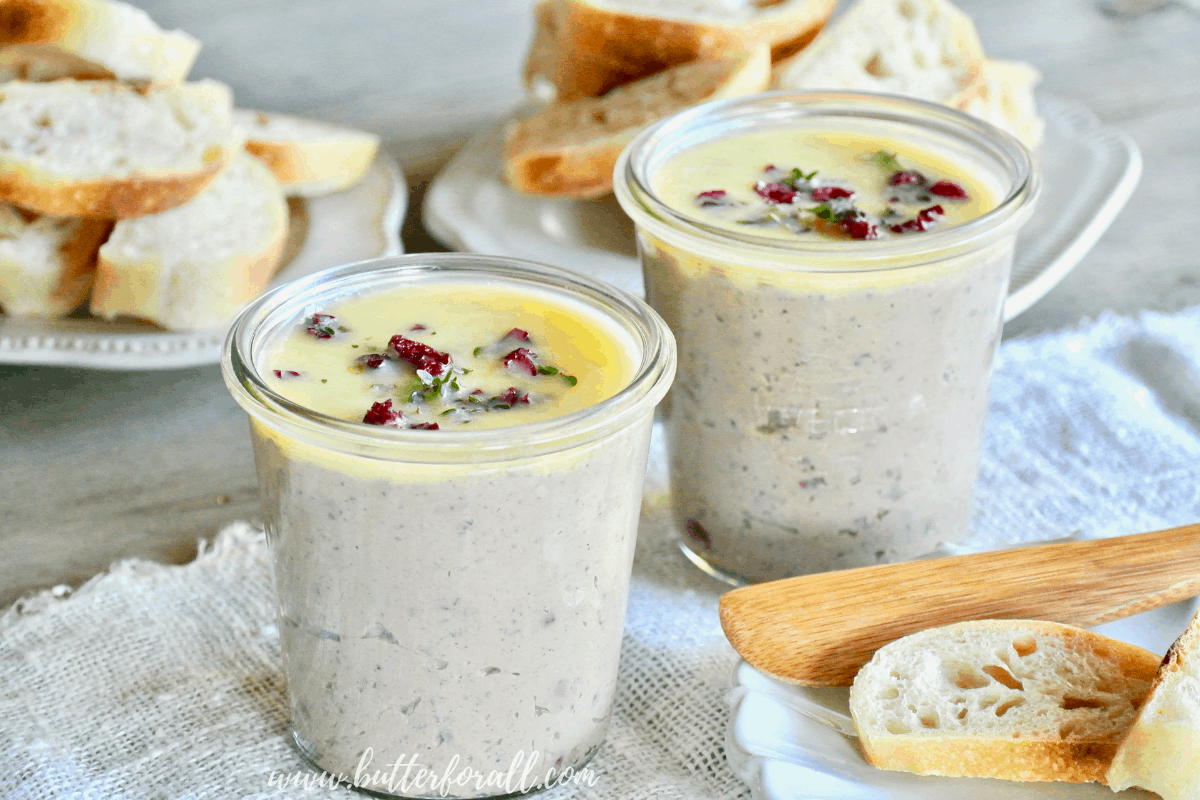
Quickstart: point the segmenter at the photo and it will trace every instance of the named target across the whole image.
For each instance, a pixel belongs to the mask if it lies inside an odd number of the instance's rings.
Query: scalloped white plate
[[[424,226],[441,242],[454,250],[510,256],[553,264],[601,278],[639,295],[644,294],[631,223],[611,195],[594,202],[523,195],[507,187],[500,171],[504,126],[523,111],[519,108],[503,121],[476,136],[457,153],[432,183],[424,202]],[[1141,175],[1141,156],[1134,142],[1127,135],[1104,125],[1085,107],[1072,101],[1043,94],[1038,97],[1039,109],[1047,121],[1046,139],[1038,154],[1045,183],[1040,206],[1046,213],[1036,214],[1019,236],[1005,315],[1007,322],[1029,308],[1063,278],[1095,244],[1129,198]]]
[[[113,370],[149,370],[182,368],[218,362],[226,328],[190,333],[170,332],[155,326],[129,321],[110,321],[84,316],[53,320],[0,317],[0,363],[66,366]],[[407,188],[401,171],[391,157],[380,152],[361,181],[343,192],[316,198],[289,200],[292,222],[285,250],[286,263],[274,274],[271,287],[329,267],[365,259],[403,253],[399,232],[407,204]]]
[[[994,780],[927,777],[875,769],[865,761],[858,746],[848,706],[848,689],[812,688],[791,685],[766,676],[739,659],[732,674],[727,700],[731,711],[726,740],[726,757],[733,770],[751,789],[754,800],[976,800],[1153,800],[1158,796],[1135,789],[1118,794],[1099,784],[1019,783]],[[1185,628],[1200,604],[1200,598],[1193,599],[1099,626],[1094,630],[1162,654]]]

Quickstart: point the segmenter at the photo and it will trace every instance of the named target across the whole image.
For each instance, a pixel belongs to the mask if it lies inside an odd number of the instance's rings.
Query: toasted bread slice
[[[269,166],[288,195],[311,197],[340,191],[358,182],[366,171],[378,150],[379,137],[367,132],[288,115],[245,110],[234,110],[234,122],[246,132],[246,149]]]
[[[1107,773],[1107,783],[1115,792],[1135,786],[1155,792],[1165,800],[1194,800],[1200,796],[1200,614],[1198,614],[1181,637],[1171,647],[1137,719],[1120,745]]]
[[[64,316],[85,303],[93,281],[99,248],[113,226],[110,221],[43,216],[27,212],[10,205],[0,205],[0,306],[7,315],[54,318]]]
[[[759,43],[767,43],[775,60],[799,51],[817,35],[831,14],[836,0],[782,0],[778,2],[733,4],[716,0],[656,0],[648,3],[637,0],[543,0],[535,12],[535,34],[525,68],[526,83],[532,87],[541,82],[553,86],[558,101],[600,96],[619,86],[696,59],[719,59]]]
[[[231,123],[231,93],[226,85],[209,81],[139,90],[121,82],[60,80],[49,83],[10,82],[0,85],[0,199],[46,215],[121,218],[161,212],[188,201],[203,189],[242,145]]]
[[[1133,722],[1149,690],[1161,659],[1149,651],[1085,630],[1049,622],[990,620],[955,624],[910,635],[881,648],[859,672],[851,689],[850,707],[867,761],[878,767],[927,775],[996,778],[1021,781],[1102,781],[1118,745]]]
[[[586,198],[600,196],[612,190],[614,166],[623,148],[647,125],[693,105],[710,100],[760,92],[770,79],[769,51],[764,43],[749,50],[720,60],[690,62],[616,89],[606,96],[547,106],[534,115],[518,122],[509,130],[505,147],[505,171],[509,184],[523,192]]]
[[[200,42],[182,31],[164,31],[143,11],[133,6],[113,0],[0,0],[0,46],[25,44],[53,46],[106,69],[122,80],[139,80],[160,83],[178,83],[186,77],[200,49]]]
[[[186,204],[159,214],[118,222],[101,251],[90,311],[100,317],[129,316],[149,320],[173,330],[202,330],[221,326],[264,288],[278,264],[287,230],[287,206],[281,189],[268,167],[247,153],[241,151],[205,191]]]

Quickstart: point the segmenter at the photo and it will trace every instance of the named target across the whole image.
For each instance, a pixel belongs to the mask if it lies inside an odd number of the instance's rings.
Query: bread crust
[[[70,6],[60,2],[49,2],[45,0],[0,0],[0,44],[39,44],[54,43],[63,40],[74,23],[74,15]]]
[[[806,0],[790,13],[771,15],[739,24],[668,19],[597,6],[583,0],[549,0],[537,10],[538,31],[526,63],[526,81],[531,84],[539,74],[554,83],[559,101],[601,96],[614,88],[689,61],[720,59],[761,41],[771,45],[773,59],[794,53],[814,38],[831,15],[836,0]],[[557,47],[551,48],[548,42],[557,35]],[[542,29],[553,29],[553,36]]]
[[[109,219],[131,218],[162,212],[186,203],[202,191],[222,170],[230,158],[229,150],[223,150],[201,169],[195,173],[155,175],[134,175],[127,178],[95,180],[71,183],[45,178],[34,179],[22,171],[0,172],[0,199],[39,213],[51,215]]]

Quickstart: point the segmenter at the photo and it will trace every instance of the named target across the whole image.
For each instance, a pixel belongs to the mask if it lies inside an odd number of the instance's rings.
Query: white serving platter
[[[611,195],[593,202],[530,196],[508,188],[501,173],[501,156],[505,125],[524,110],[516,109],[508,117],[470,140],[438,175],[428,191],[423,207],[425,228],[443,244],[455,250],[523,258],[577,270],[641,295],[644,288],[631,223]],[[1009,321],[1037,302],[1072,269],[1095,244],[1129,198],[1141,175],[1141,156],[1135,143],[1126,134],[1104,125],[1084,106],[1066,99],[1040,93],[1037,104],[1047,123],[1046,138],[1038,154],[1044,180],[1040,210],[1023,230],[1018,240],[1005,317]]]
[[[727,699],[730,711],[725,750],[730,767],[751,789],[754,800],[996,800],[1154,800],[1158,795],[1131,789],[1118,795],[1100,784],[1020,783],[994,780],[927,777],[876,769],[865,761],[858,746],[848,706],[849,689],[799,687],[772,678],[739,660],[732,674]],[[1200,604],[1200,598],[1196,598],[1095,627],[1097,631],[1162,654],[1185,628]]]
[[[153,325],[129,321],[108,321],[83,315],[53,320],[0,317],[0,363],[63,366],[115,370],[148,370],[186,368],[218,362],[226,328],[187,333],[171,332]],[[380,152],[361,181],[345,191],[321,197],[289,200],[291,222],[283,265],[271,280],[271,287],[329,267],[370,258],[403,253],[399,232],[407,204],[407,188],[401,171],[392,158]]]

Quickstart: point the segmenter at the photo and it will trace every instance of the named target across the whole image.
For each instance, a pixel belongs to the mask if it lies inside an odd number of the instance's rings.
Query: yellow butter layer
[[[632,379],[640,353],[630,334],[589,306],[537,289],[516,290],[487,284],[448,280],[339,299],[329,304],[310,308],[265,349],[260,368],[270,388],[297,404],[342,420],[361,421],[373,404],[389,400],[410,424],[438,423],[440,430],[471,430],[513,426],[562,416],[594,405],[620,392]],[[396,333],[451,356],[459,392],[435,392],[431,398],[412,402],[412,392],[427,387],[414,367],[396,358],[387,345]],[[558,373],[532,376],[517,368],[503,366],[503,356],[519,347],[532,351],[536,365]],[[499,409],[500,402],[465,403],[464,396],[480,389],[476,397],[487,402],[512,388],[531,401]],[[318,338],[307,332],[313,312],[335,317],[323,323],[333,332],[332,338]],[[394,356],[377,368],[369,367],[364,358],[376,353]],[[529,341],[503,337],[514,327],[529,332]]]
[[[695,220],[746,235],[795,240],[805,237],[827,239],[818,232],[798,233],[779,225],[738,222],[756,216],[769,206],[755,190],[755,182],[764,178],[764,168],[769,164],[784,170],[798,169],[806,175],[813,173],[812,186],[853,188],[853,204],[872,218],[882,239],[895,236],[888,227],[912,218],[922,209],[939,204],[945,213],[937,218],[936,229],[957,225],[983,215],[996,207],[998,191],[978,176],[979,170],[949,154],[936,153],[900,139],[849,132],[830,132],[807,127],[757,130],[704,142],[669,157],[651,176],[651,189],[665,205]],[[965,189],[969,199],[959,200],[890,186],[888,182],[898,165],[902,169],[922,173],[929,187],[940,181],[951,181]],[[701,192],[723,191],[741,206],[701,207],[696,198]],[[802,197],[795,207],[801,209],[815,208],[820,202]],[[878,156],[879,152],[897,157],[895,162]],[[890,206],[899,215],[883,216]],[[847,248],[858,244],[848,239]],[[900,235],[922,236],[919,232]]]

